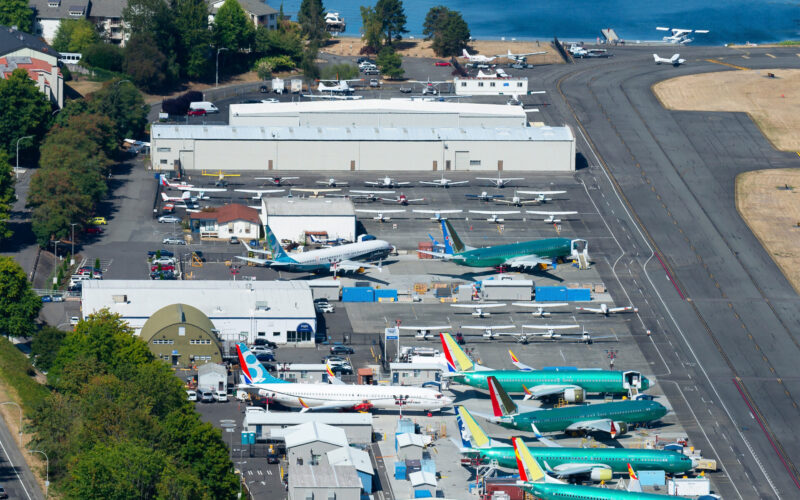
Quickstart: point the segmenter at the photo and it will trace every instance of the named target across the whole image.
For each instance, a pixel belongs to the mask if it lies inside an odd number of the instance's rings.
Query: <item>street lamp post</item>
[[[74,265],[75,261],[74,256],[74,227],[80,224],[76,223],[70,223],[72,233],[71,236],[71,255],[70,266]]]
[[[219,56],[220,52],[225,50],[229,50],[230,49],[223,47],[221,47],[217,49],[216,62],[215,83],[215,87],[218,87],[218,74],[219,60]]]
[[[54,245],[54,267],[53,284],[55,285],[57,282],[58,276],[57,278],[58,263],[57,246],[59,242],[58,240],[53,240],[52,242]]]
[[[7,405],[9,404],[17,406],[19,413],[20,424],[19,425],[19,435],[22,435],[23,418],[21,406],[17,403],[12,401],[6,401],[8,402],[4,402],[0,403],[0,405]]]
[[[19,171],[19,142],[22,140],[35,137],[33,135],[29,135],[17,139],[16,144],[16,161],[15,174],[15,178],[18,179]]]
[[[46,459],[46,471],[45,492],[45,499],[49,498],[48,497],[49,481],[49,458],[44,451],[38,450],[28,449],[27,451],[30,453],[40,453],[44,455]]]

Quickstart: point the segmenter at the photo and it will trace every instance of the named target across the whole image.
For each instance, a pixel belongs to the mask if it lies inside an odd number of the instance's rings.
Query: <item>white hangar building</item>
[[[575,138],[570,127],[529,127],[524,109],[515,106],[446,102],[387,100],[359,101],[278,103],[231,106],[232,125],[193,125],[153,124],[151,130],[151,161],[155,170],[216,170],[221,166],[238,171],[308,170],[349,171],[575,171]]]
[[[139,334],[143,326],[153,313],[165,306],[178,302],[196,307],[210,319],[220,340],[229,343],[245,341],[251,344],[257,338],[264,338],[279,344],[315,345],[316,315],[310,288],[305,281],[244,281],[86,280],[82,289],[82,318],[105,308],[118,314]]]
[[[351,200],[343,198],[294,198],[262,198],[262,219],[280,241],[289,240],[296,242],[304,242],[308,234],[312,234],[318,237],[329,238],[341,238],[354,242],[356,238],[356,218],[354,208]]]

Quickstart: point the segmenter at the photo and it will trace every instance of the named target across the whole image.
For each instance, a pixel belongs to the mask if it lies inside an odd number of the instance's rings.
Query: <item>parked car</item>
[[[259,353],[267,353],[274,354],[274,351],[270,348],[264,345],[254,345],[250,347],[251,352],[258,354]]]
[[[0,499],[5,499],[9,498],[9,497],[4,487],[0,486]]]
[[[265,85],[261,85],[259,89],[259,92],[262,93],[268,93],[269,91],[268,87]]]
[[[370,79],[369,84],[369,86],[373,88],[377,88],[380,87],[380,83],[378,79],[372,78],[374,79]]]
[[[202,389],[197,391],[197,396],[199,401],[205,403],[213,403],[215,400],[213,393],[210,390]]]
[[[190,390],[186,390],[187,396],[187,400],[190,401],[194,401],[196,402],[198,400],[196,391]]]
[[[160,269],[159,270],[159,265],[155,265],[151,266],[151,272],[162,271],[175,271],[175,266],[171,264],[166,264],[168,265],[160,265]]]
[[[77,316],[72,316],[70,319],[69,324],[72,326],[76,326],[79,322],[79,317]]]
[[[335,366],[331,366],[331,370],[334,374],[341,375],[353,375],[354,371],[350,365],[337,365]]]
[[[103,274],[101,270],[97,269],[93,269],[91,275],[93,279],[103,279]]]
[[[226,402],[228,401],[228,397],[227,392],[220,390],[215,390],[217,391],[213,391],[213,395],[214,399],[218,402]]]
[[[360,65],[363,63],[367,62],[368,63],[373,63],[373,61],[368,57],[362,56],[357,59],[356,63]]]
[[[102,234],[103,232],[102,228],[101,228],[97,226],[90,226],[85,229],[85,233],[94,235],[98,234]]]
[[[148,257],[153,257],[158,253],[160,252],[161,257],[173,257],[174,253],[168,250],[162,250],[164,249],[157,251],[148,251]]]
[[[277,344],[264,338],[256,338],[254,342],[254,346],[265,346],[270,348],[271,349],[275,349],[278,347]]]
[[[448,67],[452,65],[449,61],[436,61],[434,64],[435,66],[440,67]]]
[[[188,115],[191,116],[206,116],[207,114],[206,110],[204,109],[192,109],[188,111]]]
[[[368,68],[364,70],[364,74],[367,75],[379,75],[380,73],[376,66],[371,68]]]
[[[237,236],[231,236],[230,240],[229,241],[230,244],[239,244],[239,240]]]
[[[162,256],[160,258],[152,260],[151,264],[156,265],[173,265],[175,264],[175,260],[171,257]]]
[[[273,362],[275,361],[275,357],[273,353],[269,353],[261,352],[256,355],[257,360],[260,362]]]
[[[173,215],[163,215],[158,218],[158,222],[161,223],[177,223],[181,222],[182,219],[180,217]]]
[[[331,354],[341,355],[354,354],[354,349],[349,346],[339,345],[335,345],[330,348]]]
[[[399,89],[401,93],[410,93],[412,92],[412,88],[408,87],[400,87],[400,89]]]
[[[88,219],[87,222],[88,224],[99,225],[106,225],[107,223],[105,217],[101,217],[97,216],[98,217],[93,217]]]
[[[334,311],[334,307],[329,302],[325,301],[323,302],[315,302],[315,309],[317,313],[333,313]]]
[[[186,245],[186,241],[182,239],[178,238],[167,237],[162,240],[162,244],[182,245]]]
[[[154,280],[158,279],[167,280],[175,280],[176,278],[174,272],[170,271],[157,271],[150,273],[150,279]]]
[[[279,456],[276,454],[268,454],[267,459],[267,463],[270,464],[279,464],[280,462]]]
[[[93,267],[85,266],[78,269],[75,274],[78,275],[82,275],[91,276],[91,275],[93,271]]]

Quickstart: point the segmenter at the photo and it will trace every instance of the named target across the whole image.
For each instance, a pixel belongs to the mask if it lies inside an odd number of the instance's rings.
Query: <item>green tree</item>
[[[177,46],[177,58],[184,75],[192,79],[201,79],[209,77],[213,69],[210,56],[211,33],[208,28],[208,5],[205,0],[172,0],[172,8],[176,32],[179,34]]]
[[[0,79],[0,146],[10,155],[16,154],[16,140],[29,134],[34,136],[33,142],[38,142],[47,130],[51,112],[51,106],[47,99],[37,88],[35,83],[30,79],[26,70],[22,69],[15,69],[7,79]],[[21,151],[32,142],[22,140],[20,144]]]
[[[380,18],[373,7],[361,6],[362,26],[361,30],[365,46],[369,48],[371,52],[376,53],[379,51],[382,44],[383,28]]]
[[[302,0],[297,17],[303,33],[312,45],[319,47],[328,36],[326,29],[325,18],[325,11],[322,0]]]
[[[9,162],[7,153],[0,148],[0,242],[11,237],[13,233],[8,227],[7,223],[13,204],[16,199],[15,192],[15,181],[12,172],[12,168]]]
[[[407,21],[403,5],[402,0],[378,0],[375,6],[375,11],[381,23],[382,30],[385,35],[384,43],[388,45],[394,40],[402,40],[402,34],[407,33],[406,24]]]
[[[378,55],[376,62],[382,73],[392,79],[398,79],[403,77],[404,73],[402,66],[402,59],[392,46],[387,46],[382,49]]]
[[[3,0],[0,4],[0,25],[11,27],[16,26],[18,30],[29,33],[33,33],[33,11],[29,8],[27,0]]]
[[[178,44],[178,34],[174,22],[174,15],[165,0],[129,0],[123,11],[123,19],[130,24],[131,38],[137,37],[140,42],[144,40],[155,46],[164,59],[164,64],[159,63],[152,66],[159,69],[154,75],[160,74],[165,75],[164,80],[143,88],[156,89],[163,85],[171,84],[181,74],[176,54],[176,48]],[[126,46],[126,60],[130,53],[141,50],[141,45],[130,46],[130,41]],[[137,71],[146,65],[136,63]],[[138,61],[143,60],[134,54],[134,59]],[[156,52],[150,51],[148,53],[155,56]],[[151,38],[138,38],[142,36],[148,36]]]
[[[240,5],[236,0],[226,0],[218,11],[214,18],[213,31],[213,36],[214,42],[217,48],[225,47],[234,52],[238,52],[242,49],[250,48],[253,42],[255,31],[253,25]]]
[[[358,67],[353,64],[347,63],[339,63],[335,64],[329,64],[324,66],[321,72],[322,77],[327,80],[346,80],[358,77],[359,71]]]
[[[284,55],[290,57],[296,65],[301,61],[303,52],[303,42],[299,30],[290,28],[283,28],[276,30],[270,30],[263,26],[259,26],[255,33],[255,52],[269,56],[280,56]],[[297,26],[295,23],[291,26]]]
[[[459,55],[467,46],[470,39],[470,32],[467,24],[458,11],[454,11],[442,6],[437,6],[430,9],[423,24],[423,33],[427,40],[433,40],[432,47],[437,56],[443,57]]]
[[[125,138],[137,138],[142,136],[147,122],[147,115],[148,109],[145,104],[142,95],[135,86],[128,82],[117,80],[113,80],[106,83],[103,88],[93,93],[88,103],[88,110],[96,114],[109,117],[114,122],[113,148],[105,150],[107,156],[112,157],[119,143]]]
[[[160,51],[151,34],[145,33],[132,35],[125,49],[125,57],[123,63],[123,70],[138,87],[150,92],[154,92],[166,88],[171,82],[171,75],[166,56]]]
[[[0,334],[8,336],[27,336],[35,330],[35,322],[42,304],[40,298],[34,293],[22,267],[9,257],[0,257]]]
[[[123,64],[124,52],[119,46],[103,42],[98,42],[87,47],[82,51],[81,65],[103,69],[114,72],[121,72]]]
[[[39,370],[48,371],[56,357],[66,334],[65,332],[51,326],[46,325],[39,331],[34,336],[31,346],[31,355],[35,361],[35,365]]]
[[[320,69],[316,62],[317,52],[318,48],[312,44],[309,44],[304,51],[299,65],[305,77],[309,79],[315,79],[320,77]]]
[[[60,21],[54,40],[53,46],[57,51],[64,52],[82,52],[91,45],[99,42],[100,38],[93,24],[88,19],[64,19]]]

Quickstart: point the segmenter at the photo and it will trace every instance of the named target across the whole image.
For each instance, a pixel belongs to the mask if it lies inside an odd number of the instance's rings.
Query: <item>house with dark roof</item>
[[[191,228],[193,232],[199,232],[201,238],[211,238],[229,240],[234,236],[241,239],[258,239],[261,223],[258,210],[239,204],[229,204],[223,206],[190,214]]]
[[[277,29],[278,11],[269,5],[265,1],[255,0],[237,0],[240,5],[253,23],[255,27],[264,26],[268,29],[272,30]],[[209,5],[209,25],[212,25],[215,16],[220,7],[223,5],[225,0],[207,0]]]
[[[27,71],[28,75],[36,84],[38,88],[52,103],[60,108],[63,107],[63,76],[58,67],[59,53],[36,36],[22,32],[7,26],[0,26],[0,77],[7,78],[15,69],[23,69]]]
[[[126,24],[122,21],[122,12],[127,4],[127,0],[28,0],[28,5],[34,11],[35,19],[34,27],[36,33],[44,38],[48,43],[52,43],[56,35],[57,30],[62,20],[69,19],[87,19],[95,24],[102,38],[107,42],[124,46],[129,36]]]

